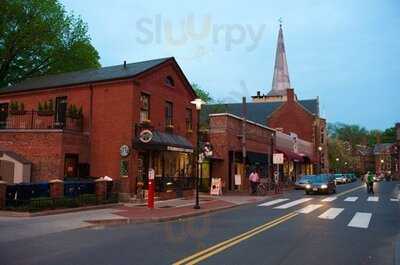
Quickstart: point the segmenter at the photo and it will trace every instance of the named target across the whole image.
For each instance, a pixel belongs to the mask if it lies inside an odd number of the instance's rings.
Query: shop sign
[[[214,195],[218,196],[222,195],[222,182],[221,178],[212,178],[211,188],[210,193],[210,195]]]
[[[284,157],[283,153],[276,153],[274,154],[273,155],[273,164],[283,164],[284,162]]]
[[[152,140],[153,134],[150,130],[146,129],[146,130],[141,131],[139,135],[139,140],[144,143],[148,143]]]
[[[192,149],[180,148],[179,147],[167,146],[167,150],[169,151],[184,152],[189,153],[193,153],[193,150]]]
[[[122,145],[120,148],[120,155],[123,157],[127,157],[129,155],[130,151],[130,149],[128,145]]]
[[[155,173],[154,169],[149,169],[148,175],[148,179],[150,180],[154,180],[155,178]]]

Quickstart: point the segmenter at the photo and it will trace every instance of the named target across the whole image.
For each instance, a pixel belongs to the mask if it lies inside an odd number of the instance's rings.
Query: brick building
[[[196,130],[193,126],[197,120],[195,108],[190,102],[197,96],[174,58],[166,58],[102,68],[34,78],[0,90],[0,149],[12,151],[32,163],[31,182],[36,182],[67,178],[108,176],[120,182],[120,189],[125,193],[135,193],[137,180],[147,182],[147,172],[150,167],[155,169],[157,191],[166,191],[166,183],[173,183],[178,180],[184,188],[192,187],[193,147],[196,142]]]

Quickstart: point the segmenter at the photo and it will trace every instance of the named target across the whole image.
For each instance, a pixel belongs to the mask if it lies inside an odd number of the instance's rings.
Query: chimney
[[[396,123],[396,139],[400,144],[400,123]]]
[[[123,66],[126,70],[126,60],[124,60],[124,62]]]
[[[287,90],[287,101],[290,102],[294,102],[295,100],[295,96],[294,89],[290,88],[288,89]]]

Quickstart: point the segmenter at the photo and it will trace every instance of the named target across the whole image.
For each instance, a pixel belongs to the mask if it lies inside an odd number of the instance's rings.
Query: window
[[[189,132],[189,129],[191,132],[192,128],[192,109],[188,108],[186,110],[186,128]]]
[[[150,120],[150,115],[149,117],[150,111],[150,96],[144,93],[142,93],[140,97],[140,104],[141,102],[140,111],[140,122],[142,122]]]
[[[170,102],[166,102],[165,107],[165,120],[166,126],[172,126],[173,124],[173,104]]]
[[[169,86],[175,86],[174,81],[174,80],[171,76],[167,76],[165,79],[165,84]]]

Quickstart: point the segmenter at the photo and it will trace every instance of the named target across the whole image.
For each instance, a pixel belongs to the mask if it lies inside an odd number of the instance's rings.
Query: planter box
[[[54,114],[54,112],[52,111],[38,111],[37,114],[39,116],[53,116]]]
[[[26,113],[26,111],[24,110],[11,110],[8,112],[12,115],[25,115]]]

